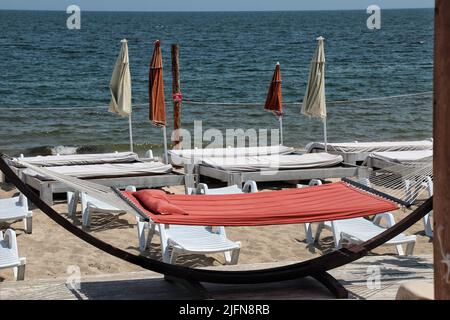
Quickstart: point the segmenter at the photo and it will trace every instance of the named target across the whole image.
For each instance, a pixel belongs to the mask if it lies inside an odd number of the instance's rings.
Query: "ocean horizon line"
[[[102,13],[263,13],[261,12],[269,13],[292,12],[338,12],[361,11],[365,11],[367,8],[353,8],[351,9],[329,9],[325,10],[321,9],[309,9],[297,10],[293,9],[273,10],[182,10],[178,11],[156,10],[152,11],[148,10],[95,10],[83,9],[83,12]],[[21,12],[64,12],[65,14],[65,9],[58,10],[54,9],[6,9],[0,8],[0,11]],[[430,10],[435,8],[433,7],[413,7],[405,8],[381,8],[386,11],[411,10]]]

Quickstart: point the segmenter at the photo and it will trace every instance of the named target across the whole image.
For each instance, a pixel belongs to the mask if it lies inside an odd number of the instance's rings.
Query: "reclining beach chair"
[[[431,212],[423,217],[424,229],[426,236],[431,237],[429,238],[433,237],[433,232],[432,228],[431,217],[433,213],[433,211],[429,211]],[[421,186],[422,187],[426,188],[429,197],[433,197],[433,181],[431,177],[427,176]],[[411,183],[409,180],[405,180],[405,190],[408,198],[410,198],[414,197],[414,193],[418,191],[411,190]]]
[[[0,222],[5,222],[19,220],[23,219],[24,223],[24,228],[26,233],[31,234],[32,232],[32,213],[33,212],[29,211],[27,198],[21,194],[19,196],[11,198],[4,199],[0,199]]]
[[[320,238],[321,231],[325,228],[332,231],[336,249],[340,249],[345,242],[350,243],[358,244],[366,241],[381,233],[396,223],[392,213],[387,212],[385,213],[381,213],[376,215],[373,221],[363,218],[357,218],[342,220],[337,220],[324,222],[320,222],[317,228],[315,237],[313,239],[311,225],[305,226],[306,235],[308,244],[311,245]],[[412,255],[416,240],[416,235],[409,236],[404,234],[400,234],[384,244],[384,246],[395,246],[398,254],[401,255]],[[313,180],[310,185],[320,185],[323,183],[319,180]],[[386,221],[386,228],[381,226],[381,222],[384,218]],[[404,253],[402,245],[406,245],[406,252]],[[363,182],[368,185],[368,181]]]
[[[13,268],[13,272],[15,280],[24,280],[25,272],[26,259],[23,257],[19,257],[16,234],[12,229],[9,229],[4,232],[0,230],[0,269]]]
[[[79,201],[81,201],[82,227],[84,229],[88,229],[91,225],[91,221],[93,213],[106,213],[116,215],[125,214],[126,212],[99,200],[94,198],[90,196],[85,193],[71,192],[67,192],[68,214],[72,219],[76,218],[77,205]],[[129,187],[125,190],[132,191],[137,190],[133,187]]]

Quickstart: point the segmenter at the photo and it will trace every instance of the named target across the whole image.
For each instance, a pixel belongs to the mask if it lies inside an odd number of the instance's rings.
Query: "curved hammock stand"
[[[364,256],[369,252],[403,232],[432,210],[432,197],[427,200],[419,207],[409,215],[379,235],[363,243],[340,249],[310,260],[280,267],[250,271],[220,271],[196,269],[169,264],[156,260],[132,254],[111,245],[85,232],[71,223],[47,204],[14,173],[4,159],[5,155],[0,154],[0,169],[9,180],[33,203],[50,218],[71,233],[93,246],[120,259],[158,273],[164,274],[166,280],[176,282],[191,290],[196,298],[209,298],[208,294],[200,282],[224,284],[254,284],[285,281],[311,276],[327,287],[337,298],[348,298],[348,291],[326,271],[339,267],[357,260]]]

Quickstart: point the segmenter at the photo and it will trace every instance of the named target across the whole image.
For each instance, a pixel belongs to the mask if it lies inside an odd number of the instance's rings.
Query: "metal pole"
[[[324,137],[324,147],[326,153],[327,151],[327,127],[326,118],[324,118],[323,121]]]
[[[131,112],[129,115],[129,131],[130,147],[130,151],[133,152],[134,152],[133,147],[133,140],[132,125]]]
[[[282,116],[279,116],[279,120],[280,132],[280,145],[283,145],[283,129]]]
[[[433,132],[434,141],[433,152],[434,189],[433,208],[434,229],[433,231],[435,299],[442,300],[450,300],[450,265],[449,261],[450,253],[450,174],[449,166],[450,160],[450,150],[448,142],[450,135],[450,127],[448,124],[450,117],[450,91],[448,86],[450,79],[450,1],[446,0],[437,0],[435,6],[435,24],[434,79]]]
[[[163,162],[166,164],[168,164],[168,154],[167,143],[167,139],[166,126],[163,126],[162,128],[163,132],[164,146],[164,158]]]

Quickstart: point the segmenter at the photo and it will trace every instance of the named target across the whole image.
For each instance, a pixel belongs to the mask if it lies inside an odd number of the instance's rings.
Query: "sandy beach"
[[[96,249],[66,231],[51,220],[39,210],[33,208],[33,234],[24,234],[22,221],[11,223],[0,223],[0,229],[13,228],[17,232],[20,257],[24,256],[27,260],[25,280],[57,278],[65,277],[69,266],[79,266],[82,276],[140,271],[143,269],[120,260]],[[333,238],[331,233],[325,230],[313,253],[308,250],[305,240],[304,225],[283,225],[279,226],[251,227],[227,227],[228,238],[242,242],[239,264],[248,264],[268,262],[303,261],[315,256],[321,255],[333,249]],[[92,221],[92,226],[90,232],[97,237],[113,245],[126,250],[134,254],[139,254],[135,218],[129,214],[114,216],[106,214],[94,214]],[[194,267],[222,265],[225,261],[222,254],[204,256],[200,255],[186,255],[178,257],[177,264]],[[415,255],[432,254],[432,242],[424,234],[422,220],[405,233],[418,236],[414,252]],[[159,237],[154,237],[150,249],[144,254],[150,257],[160,259]],[[10,184],[0,184],[0,198],[12,197],[18,191]],[[263,192],[281,188],[294,187],[286,184],[276,184],[266,185],[260,184],[259,189]],[[394,247],[384,247],[376,250],[371,254],[384,255],[392,255],[396,254]],[[64,200],[56,202],[54,208],[67,218],[67,206]],[[13,281],[11,269],[0,270],[0,281]],[[393,213],[397,221],[406,216],[411,210],[400,209]],[[172,193],[184,193],[184,188],[180,186],[165,189]]]

